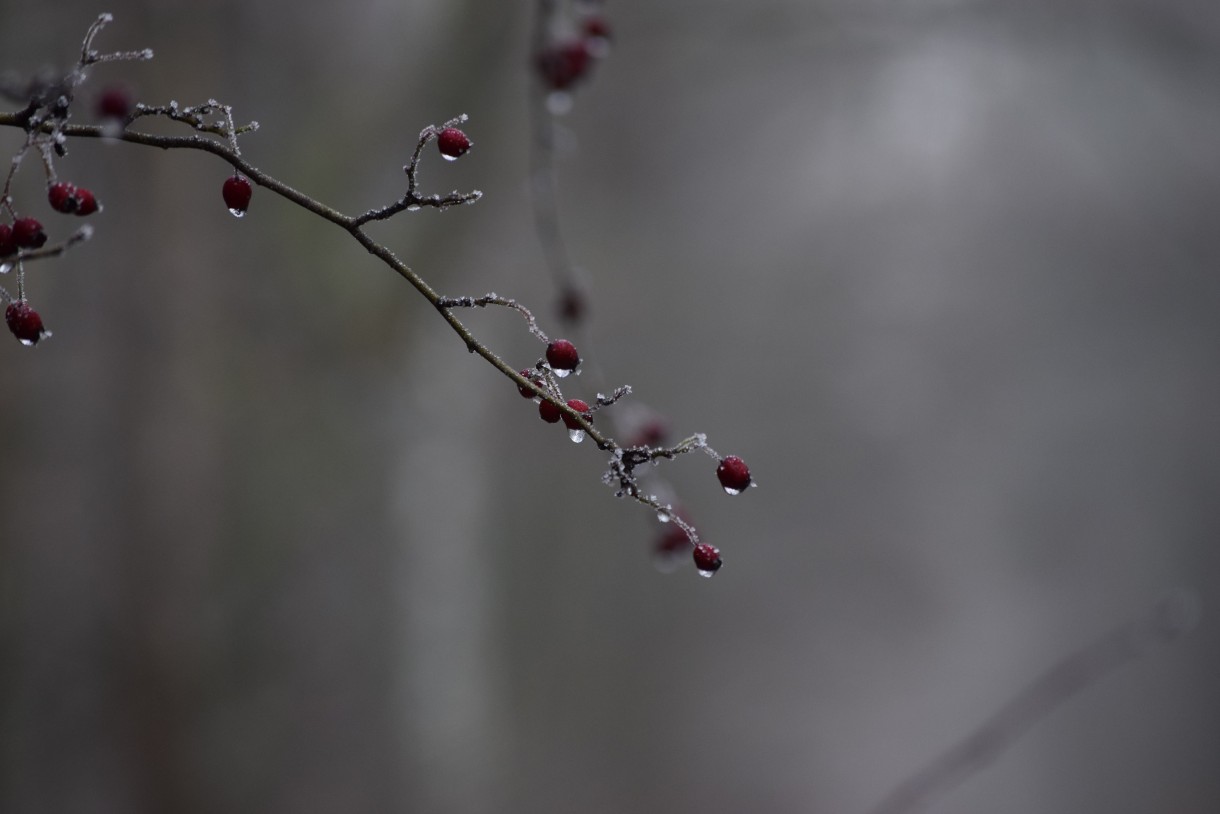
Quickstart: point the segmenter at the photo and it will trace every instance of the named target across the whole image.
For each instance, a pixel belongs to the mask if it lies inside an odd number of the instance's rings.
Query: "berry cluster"
[[[89,236],[87,228],[68,238],[63,245],[38,253],[48,243],[48,235],[41,221],[31,216],[18,216],[10,192],[13,176],[20,163],[20,155],[13,163],[13,170],[6,183],[3,204],[13,218],[11,224],[0,223],[0,273],[16,269],[17,294],[15,298],[5,289],[0,288],[0,297],[6,304],[5,321],[11,333],[25,346],[34,346],[51,334],[44,329],[40,314],[30,306],[25,296],[25,262],[59,253],[70,244]],[[54,211],[83,217],[99,212],[101,207],[93,193],[88,189],[65,182],[51,181],[47,188],[48,202]],[[53,165],[48,155],[44,163],[50,173]]]
[[[67,155],[65,131],[77,89],[84,82],[89,67],[100,62],[149,59],[153,55],[148,51],[101,54],[91,49],[93,40],[110,19],[110,15],[101,15],[86,33],[79,61],[66,75],[50,80],[37,80],[26,90],[29,101],[13,122],[25,131],[25,139],[12,160],[0,194],[0,208],[8,217],[8,223],[0,223],[0,273],[15,271],[16,295],[0,287],[0,300],[6,303],[5,321],[11,333],[24,345],[33,346],[49,335],[38,313],[27,301],[25,289],[25,270],[28,262],[58,255],[74,244],[89,237],[92,230],[84,226],[55,245],[48,246],[48,234],[41,221],[18,211],[14,191],[14,181],[26,155],[31,152],[38,153],[45,173],[47,201],[54,212],[82,217],[101,212],[101,204],[90,189],[57,179],[55,162]],[[124,90],[110,89],[98,98],[96,109],[99,119],[126,121],[131,111],[131,103]]]
[[[98,212],[101,208],[94,195],[90,190],[65,182],[55,182],[48,187],[48,199],[51,206],[55,211],[66,214],[74,214],[78,216],[86,216]]]
[[[653,508],[660,520],[668,525],[655,544],[654,551],[659,565],[667,568],[675,557],[690,551],[699,574],[709,577],[722,566],[719,549],[701,541],[684,512],[662,503],[657,496],[643,491],[637,469],[644,463],[652,464],[700,449],[717,459],[716,477],[726,494],[737,495],[754,484],[748,467],[739,456],[721,456],[709,447],[704,436],[695,435],[673,446],[664,446],[665,426],[657,417],[649,415],[633,436],[637,443],[623,448],[601,434],[593,435],[599,446],[614,453],[603,481],[617,487],[617,497],[630,497]],[[594,413],[617,402],[632,391],[624,386],[608,398],[599,394],[592,405],[581,399],[565,399],[559,381],[578,371],[581,361],[577,347],[567,339],[548,341],[544,355],[533,367],[520,370],[517,388],[522,397],[537,401],[540,419],[549,424],[564,423],[572,441],[579,443],[593,430]],[[445,304],[468,306],[494,304],[508,305],[522,311],[530,321],[532,331],[539,334],[530,314],[517,304],[491,295],[478,299],[445,300]]]

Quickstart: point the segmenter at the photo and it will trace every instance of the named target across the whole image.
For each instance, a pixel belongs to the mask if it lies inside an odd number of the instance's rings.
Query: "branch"
[[[39,315],[26,304],[23,263],[56,256],[90,235],[87,226],[60,245],[42,248],[46,240],[41,224],[31,218],[19,219],[9,189],[24,155],[34,148],[41,154],[52,207],[61,212],[86,215],[100,208],[91,192],[56,180],[55,159],[64,157],[69,139],[104,139],[166,150],[182,149],[208,152],[230,165],[236,174],[225,186],[226,203],[230,201],[230,185],[240,190],[230,207],[235,214],[244,213],[252,182],[340,228],[417,290],[432,305],[471,352],[480,356],[514,383],[523,394],[540,400],[544,418],[552,423],[562,418],[575,442],[589,436],[600,449],[612,453],[604,481],[618,486],[617,495],[634,499],[666,517],[677,517],[672,507],[639,487],[634,467],[700,449],[718,458],[699,434],[672,448],[638,445],[624,447],[593,423],[593,414],[630,395],[631,387],[619,386],[608,397],[599,393],[592,407],[579,400],[564,400],[559,381],[580,363],[574,347],[565,340],[548,344],[547,358],[539,358],[532,370],[518,371],[478,339],[456,315],[457,309],[496,305],[517,311],[525,318],[530,333],[543,342],[549,342],[530,310],[516,301],[493,293],[480,297],[445,297],[383,244],[370,237],[363,227],[369,222],[385,220],[401,212],[430,207],[441,209],[477,202],[483,194],[477,191],[422,196],[417,175],[425,147],[434,140],[445,157],[454,160],[470,148],[469,139],[455,126],[466,121],[465,115],[423,128],[406,167],[406,190],[398,200],[358,215],[345,214],[261,170],[241,155],[237,137],[258,130],[257,122],[236,126],[231,107],[212,99],[201,105],[181,106],[177,104],[123,106],[102,125],[72,124],[68,121],[74,90],[88,76],[85,68],[100,62],[152,59],[152,51],[119,52],[102,55],[92,49],[92,42],[112,17],[104,13],[88,28],[77,65],[63,77],[31,82],[22,93],[15,85],[0,87],[0,91],[25,103],[21,110],[0,114],[0,126],[24,130],[26,140],[14,158],[0,198],[15,226],[0,225],[0,257],[15,257],[13,262],[0,265],[0,273],[16,267],[17,295],[15,299],[0,287],[0,297],[11,304],[5,314],[10,330],[27,345],[35,345],[45,334]],[[194,129],[192,135],[159,135],[130,128],[136,121],[159,116]],[[555,345],[564,345],[574,361],[556,366],[549,360]],[[698,537],[691,525],[679,519],[678,524],[686,532],[699,560]],[[24,322],[18,327],[8,314],[18,308]],[[12,240],[19,220],[24,220],[19,241]],[[535,201],[554,200],[549,194],[540,194]]]
[[[999,758],[1035,725],[1080,692],[1092,686],[1114,671],[1141,656],[1153,645],[1172,641],[1194,628],[1198,615],[1198,600],[1193,592],[1180,591],[1162,600],[1146,618],[1124,625],[1091,644],[1069,655],[1020,691],[977,729],[924,768],[899,784],[870,814],[911,814],[925,809],[930,802],[944,795]]]

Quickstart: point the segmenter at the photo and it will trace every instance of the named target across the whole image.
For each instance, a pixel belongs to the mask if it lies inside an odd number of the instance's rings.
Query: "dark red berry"
[[[58,212],[69,214],[76,212],[80,204],[77,187],[67,182],[58,182],[48,187],[48,199],[52,209]]]
[[[564,291],[559,300],[558,309],[560,316],[569,323],[575,323],[581,320],[586,314],[588,307],[586,299],[580,291],[569,288]]]
[[[567,400],[567,406],[573,410],[583,415],[587,421],[592,422],[592,416],[589,410],[589,405],[582,400],[576,399]],[[566,413],[562,415],[562,420],[567,428],[573,430],[580,430],[584,428],[573,418]]]
[[[45,337],[50,335],[44,328],[40,315],[28,305],[25,300],[10,303],[5,310],[5,322],[15,337],[27,346],[34,346]]]
[[[17,246],[23,248],[39,248],[46,243],[47,237],[41,223],[33,218],[18,218],[12,225],[13,238]]]
[[[751,480],[749,469],[742,459],[736,456],[725,456],[717,467],[716,473],[720,483],[728,494],[737,494],[750,486]]]
[[[539,412],[541,419],[548,423],[558,423],[563,415],[560,409],[556,403],[550,400],[545,399],[539,402]]]
[[[683,529],[675,523],[666,523],[665,531],[657,539],[653,548],[658,555],[675,555],[683,552],[690,547],[689,537]]]
[[[703,576],[710,576],[720,569],[722,563],[719,550],[708,544],[702,543],[695,546],[693,552],[693,557],[696,567]]]
[[[547,47],[536,56],[536,66],[544,82],[554,90],[565,90],[586,75],[590,64],[590,53],[583,40],[574,40]]]
[[[79,188],[76,193],[78,204],[76,211],[77,216],[86,216],[97,212],[101,208],[94,195],[91,191],[85,188]]]
[[[566,339],[560,339],[552,342],[548,345],[545,356],[548,363],[557,376],[562,377],[566,376],[572,371],[576,369],[580,362],[580,358],[574,345]]]
[[[97,112],[99,117],[105,119],[118,119],[125,120],[130,114],[133,104],[130,94],[125,88],[118,86],[113,86],[104,90],[97,102]]]
[[[521,376],[535,383],[539,383],[538,375],[535,371],[528,369],[524,369],[519,372]],[[536,393],[532,390],[519,385],[518,388],[520,394],[525,398],[532,399],[537,397]]]
[[[651,418],[638,429],[630,446],[662,447],[668,435],[668,428],[664,421],[659,418]]]
[[[252,186],[249,180],[240,174],[235,174],[225,180],[222,189],[222,194],[224,201],[230,212],[239,218],[247,212],[252,195]]]
[[[450,160],[456,159],[468,152],[472,145],[471,141],[463,131],[453,127],[446,127],[439,134],[437,140],[439,150],[444,157]]]
[[[586,37],[594,39],[607,40],[611,39],[611,28],[606,18],[599,15],[592,15],[585,19],[582,26],[582,29]]]
[[[6,224],[0,224],[0,257],[7,257],[14,254],[18,251],[18,247],[15,241],[12,227]]]

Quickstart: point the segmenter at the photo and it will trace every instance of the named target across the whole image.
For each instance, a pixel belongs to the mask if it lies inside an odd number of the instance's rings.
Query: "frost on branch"
[[[521,395],[537,403],[541,419],[563,425],[571,442],[589,440],[612,455],[604,479],[618,494],[643,504],[685,537],[682,543],[667,535],[664,550],[691,555],[699,572],[708,577],[720,567],[719,551],[702,541],[685,514],[675,509],[662,480],[647,482],[658,463],[701,449],[719,462],[718,478],[731,494],[752,484],[745,464],[735,457],[721,458],[699,433],[668,447],[666,425],[640,405],[619,407],[633,391],[626,385],[569,397],[561,385],[574,385],[588,364],[578,350],[584,337],[552,339],[543,332],[532,312],[517,300],[492,293],[479,297],[443,297],[386,246],[367,235],[366,224],[427,207],[442,210],[479,201],[482,191],[421,194],[419,175],[425,148],[434,141],[440,157],[450,162],[470,155],[474,143],[464,130],[465,114],[421,130],[405,167],[405,189],[397,201],[349,216],[258,169],[242,155],[238,138],[259,129],[257,122],[237,125],[232,107],[212,98],[197,105],[139,103],[125,86],[107,85],[94,106],[96,124],[70,123],[78,88],[98,64],[151,59],[149,49],[102,54],[92,47],[95,39],[111,18],[103,14],[88,28],[76,64],[65,74],[23,83],[6,80],[0,90],[20,107],[15,113],[0,113],[0,125],[21,129],[25,138],[12,160],[0,201],[0,274],[15,271],[16,293],[0,288],[8,328],[20,342],[31,347],[51,335],[27,298],[25,272],[29,262],[54,257],[90,236],[87,226],[62,236],[53,221],[50,228],[24,211],[27,202],[13,200],[13,180],[28,153],[40,157],[51,212],[85,218],[103,209],[95,193],[58,174],[70,138],[100,138],[156,148],[208,151],[232,168],[220,185],[224,205],[238,218],[247,214],[256,185],[335,225],[412,286],[433,306],[467,347],[513,381]],[[501,306],[521,314],[531,335],[546,346],[531,365],[519,369],[509,365],[475,336],[457,316],[458,310]],[[552,188],[535,194],[540,237],[555,265],[563,299],[562,316],[575,327],[587,314],[587,299],[574,285],[574,274],[556,227]],[[584,59],[602,58],[609,40],[609,25],[588,5],[567,21],[578,34]],[[190,135],[163,136],[140,131],[135,125],[147,118],[161,118],[189,128]],[[547,56],[540,80],[565,93],[586,74],[560,76]],[[541,49],[570,48],[570,42],[542,38]],[[613,438],[611,432],[632,439],[626,446]],[[652,416],[642,424],[632,416]],[[562,27],[546,29],[557,37]]]

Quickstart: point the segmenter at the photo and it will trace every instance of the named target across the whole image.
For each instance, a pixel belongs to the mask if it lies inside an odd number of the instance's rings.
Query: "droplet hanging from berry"
[[[582,442],[586,436],[586,432],[580,424],[568,414],[564,413],[562,419],[569,432],[569,437],[573,442],[578,443]],[[581,414],[587,421],[592,422],[592,417],[588,404],[582,400],[578,399],[572,399],[567,401],[567,406]]]

